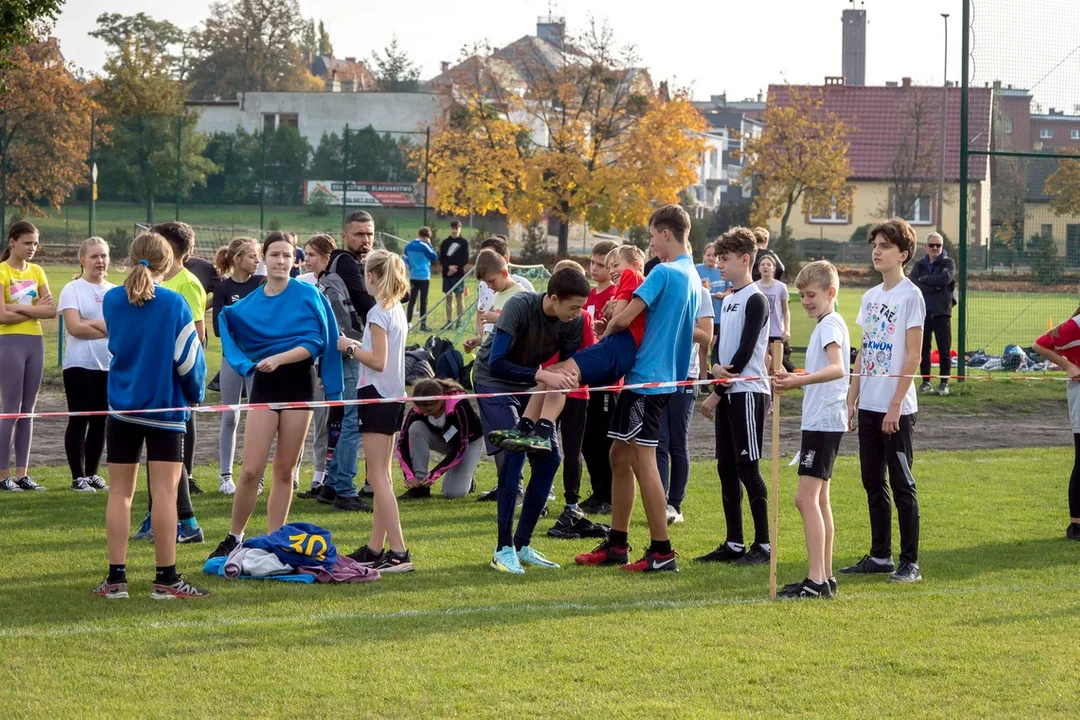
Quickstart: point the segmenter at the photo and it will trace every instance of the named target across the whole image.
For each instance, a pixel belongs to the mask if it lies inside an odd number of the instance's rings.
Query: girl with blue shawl
[[[315,396],[315,366],[317,362],[327,400],[341,400],[343,383],[341,357],[337,349],[338,327],[328,300],[316,287],[290,278],[295,256],[295,237],[291,234],[275,231],[267,235],[262,247],[267,276],[266,285],[220,311],[219,326],[224,358],[241,377],[252,377],[251,403],[287,404],[311,402]],[[269,535],[287,523],[292,496],[294,469],[299,462],[313,412],[302,405],[249,410],[246,418],[242,468],[233,503],[230,532],[210,557],[226,556],[240,544],[257,499],[259,484],[268,463],[271,445],[277,437],[267,509]]]

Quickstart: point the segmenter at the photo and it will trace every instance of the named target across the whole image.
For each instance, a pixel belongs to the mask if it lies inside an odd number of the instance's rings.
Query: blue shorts
[[[632,369],[637,354],[637,345],[630,331],[626,329],[616,334],[604,338],[596,344],[578,351],[573,357],[581,375],[581,384],[591,386],[604,386],[616,383]]]

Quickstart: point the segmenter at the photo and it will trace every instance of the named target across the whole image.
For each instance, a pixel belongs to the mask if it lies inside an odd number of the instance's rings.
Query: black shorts
[[[445,294],[453,291],[453,294],[460,295],[464,293],[466,283],[460,282],[465,275],[453,278],[444,276],[443,279],[443,293]]]
[[[359,428],[361,433],[374,433],[392,435],[401,429],[404,419],[406,408],[405,402],[379,403],[358,405]],[[358,389],[357,399],[374,399],[383,397],[372,384]]]
[[[762,439],[765,413],[771,398],[768,394],[749,392],[729,392],[723,394],[715,412],[715,430],[716,458],[737,463],[754,462],[760,460],[762,451]]]
[[[298,362],[282,365],[272,372],[263,372],[256,370],[252,383],[250,403],[309,402],[315,400],[315,381],[313,360],[309,359]]]
[[[140,464],[144,443],[148,462],[173,462],[182,463],[184,459],[184,432],[167,430],[121,420],[110,416],[106,422],[107,454],[107,462],[118,464]]]
[[[622,390],[618,395],[607,438],[628,443],[633,441],[640,446],[656,448],[659,442],[661,415],[671,396],[670,394],[643,394],[630,390]]]
[[[831,479],[834,464],[844,432],[810,431],[803,430],[802,436],[798,467],[799,475],[817,478],[827,481]]]

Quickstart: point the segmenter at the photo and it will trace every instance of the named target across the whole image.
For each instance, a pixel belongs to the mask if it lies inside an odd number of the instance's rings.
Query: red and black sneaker
[[[625,565],[629,560],[629,554],[630,546],[620,547],[622,548],[612,546],[608,541],[604,541],[590,552],[580,554],[575,557],[575,562],[580,565]]]
[[[638,561],[623,566],[622,569],[629,572],[652,572],[665,571],[678,572],[678,568],[676,560],[677,554],[673,551],[666,554],[660,554],[650,550]]]

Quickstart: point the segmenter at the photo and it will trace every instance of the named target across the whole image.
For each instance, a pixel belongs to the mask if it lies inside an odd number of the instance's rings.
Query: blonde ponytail
[[[227,246],[223,246],[217,250],[213,263],[219,274],[223,277],[231,274],[235,266],[236,258],[240,256],[248,245],[254,246],[257,253],[259,250],[259,242],[253,238],[243,237],[236,237]]]
[[[131,245],[129,260],[131,268],[124,285],[129,303],[140,306],[155,296],[154,275],[161,276],[170,269],[173,263],[173,252],[169,243],[165,238],[155,232],[147,232],[138,236]]]
[[[365,262],[365,271],[374,275],[376,281],[373,287],[368,288],[382,307],[388,309],[395,303],[399,302],[408,290],[410,285],[407,270],[401,257],[384,249],[378,249],[368,255]]]

